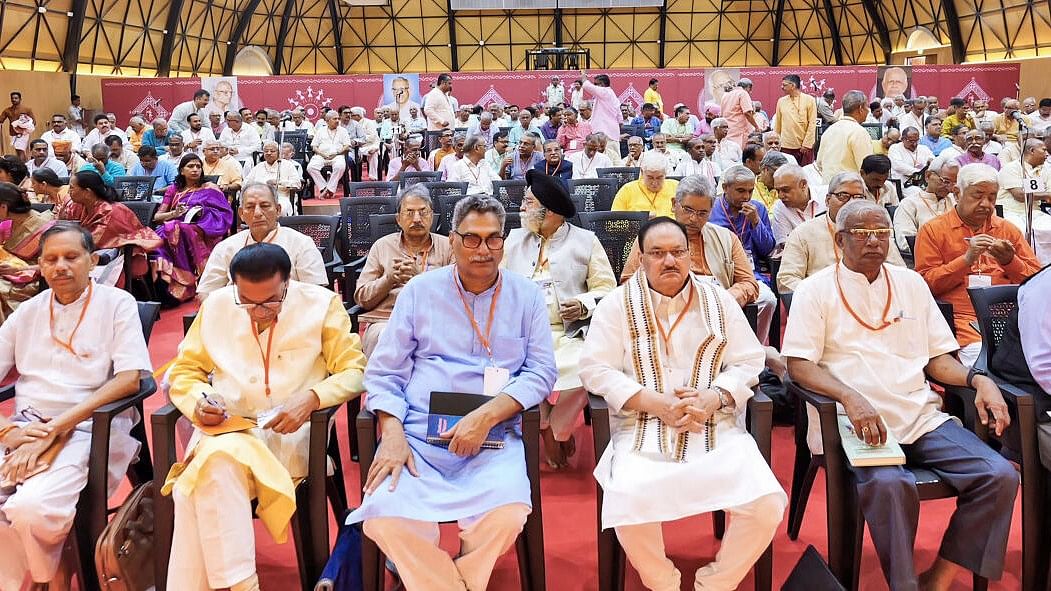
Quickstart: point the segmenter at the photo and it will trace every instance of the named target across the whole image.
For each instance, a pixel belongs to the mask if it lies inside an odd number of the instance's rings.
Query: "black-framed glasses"
[[[696,219],[699,219],[707,216],[708,212],[699,211],[684,205],[679,205],[680,209],[684,216]]]
[[[472,249],[480,247],[483,242],[489,250],[502,250],[504,243],[504,236],[497,234],[491,235],[483,239],[482,237],[472,233],[465,234],[454,230],[453,233],[459,236],[464,246]]]
[[[849,202],[854,199],[864,199],[868,197],[863,193],[834,192],[830,194],[835,197],[839,201],[843,203]]]
[[[259,307],[273,311],[278,310],[282,305],[287,296],[288,284],[287,281],[284,285],[280,298],[276,300],[270,300],[258,303],[252,302],[242,302],[239,292],[235,288],[234,295],[234,301],[237,306],[246,312],[250,312]]]

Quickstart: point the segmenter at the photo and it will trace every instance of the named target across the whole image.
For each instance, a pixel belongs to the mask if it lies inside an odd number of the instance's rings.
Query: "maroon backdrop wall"
[[[639,103],[650,79],[659,78],[661,92],[667,109],[681,101],[700,114],[704,103],[713,99],[705,81],[721,80],[727,72],[734,78],[746,76],[754,82],[753,96],[771,113],[779,96],[781,77],[792,72],[802,78],[805,91],[816,96],[831,87],[838,95],[855,88],[874,96],[877,71],[875,66],[849,67],[632,70],[591,71],[610,75],[614,89],[624,102]],[[237,77],[237,94],[244,105],[255,109],[265,107],[281,109],[304,107],[311,114],[326,106],[359,105],[371,108],[380,104],[383,91],[383,75]],[[1016,97],[1020,66],[1016,63],[912,66],[912,93],[939,97],[944,105],[953,96],[991,99],[991,108],[999,111],[999,100],[1007,96]],[[104,109],[116,114],[120,124],[125,125],[132,114],[139,113],[149,117],[166,117],[175,105],[190,98],[195,90],[201,87],[201,80],[191,78],[105,79],[102,84]],[[455,73],[453,93],[462,104],[514,103],[522,105],[541,102],[543,90],[557,74],[565,83],[579,76],[579,72],[525,72]],[[438,75],[420,74],[420,95],[424,94]]]

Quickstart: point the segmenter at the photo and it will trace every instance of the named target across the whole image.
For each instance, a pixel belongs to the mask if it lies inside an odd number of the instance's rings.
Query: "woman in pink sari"
[[[36,295],[40,289],[37,263],[40,253],[40,236],[54,224],[50,213],[41,213],[33,210],[26,194],[16,185],[6,182],[0,182],[0,236],[3,240],[3,247],[0,251],[0,323],[23,302]]]
[[[233,211],[224,193],[213,184],[203,182],[203,161],[195,154],[188,154],[180,160],[178,176],[165,194],[154,220],[158,224],[157,233],[164,241],[164,247],[160,250],[156,265],[159,280],[166,281],[168,294],[180,303],[194,297],[197,281],[213,248],[228,233],[233,221]]]

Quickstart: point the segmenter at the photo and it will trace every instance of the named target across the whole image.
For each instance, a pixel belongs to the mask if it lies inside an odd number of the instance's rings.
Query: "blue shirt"
[[[157,137],[154,130],[152,128],[144,132],[141,145],[155,148],[159,156],[167,153],[167,147],[170,140],[173,136],[175,132],[170,129],[168,131],[163,137]]]
[[[365,407],[372,412],[384,411],[400,421],[420,476],[402,478],[393,493],[386,482],[366,498],[347,520],[352,523],[375,517],[397,516],[432,522],[452,521],[480,514],[509,503],[532,504],[520,429],[507,429],[503,449],[485,449],[471,457],[458,457],[443,447],[426,443],[431,392],[483,393],[483,375],[490,364],[508,371],[510,380],[500,390],[528,409],[538,404],[550,394],[558,375],[554,357],[548,309],[543,292],[534,281],[514,272],[502,271],[498,298],[493,287],[477,295],[461,289],[456,278],[456,267],[451,265],[420,274],[401,289],[382,338],[369,359],[363,383],[369,393]],[[492,360],[474,330],[465,306],[483,330],[491,331]],[[484,328],[494,305],[493,326]]]
[[[640,115],[635,117],[630,121],[631,125],[641,125],[645,126],[644,133],[645,134],[644,139],[649,141],[655,133],[659,132],[662,124],[661,120],[655,116],[651,117],[648,121]]]
[[[929,135],[924,134],[919,141],[919,144],[928,147],[936,157],[939,155],[941,151],[952,145],[952,141],[944,137],[939,137],[936,139],[932,139]]]
[[[141,162],[135,165],[130,172],[130,176],[156,176],[154,190],[160,190],[165,189],[173,183],[178,173],[174,165],[170,161],[163,159],[158,159],[156,166],[150,171],[145,170]]]
[[[116,177],[125,176],[127,175],[126,169],[119,163],[112,161],[107,161],[105,168],[105,172],[100,176],[105,184],[112,186]],[[97,167],[89,163],[84,165],[79,171],[89,171],[98,173]]]
[[[553,126],[549,119],[541,128],[541,132],[546,140],[555,140],[557,136],[558,127]]]
[[[535,133],[540,136],[544,137],[540,128],[531,122],[529,129],[523,129],[520,123],[516,123],[508,132],[508,141],[510,146],[517,146],[525,135],[530,132]]]
[[[554,170],[548,170],[549,166],[546,160],[541,160],[534,165],[533,169],[542,173],[559,178],[566,190],[569,191],[569,181],[572,177],[573,172],[572,163],[563,159]]]
[[[527,171],[535,167],[536,163],[544,161],[541,151],[534,151],[531,159],[528,163],[524,164],[519,153],[515,152],[510,169],[510,180],[524,180]]]
[[[716,201],[709,218],[709,222],[718,225],[735,232],[740,240],[744,249],[748,253],[753,265],[753,271],[756,279],[770,285],[772,279],[759,272],[756,259],[762,257],[769,257],[775,246],[775,241],[766,207],[761,202],[754,200],[749,201],[758,211],[760,222],[758,226],[753,226],[746,218],[743,212],[731,218],[730,206],[727,202],[726,197],[722,196]]]

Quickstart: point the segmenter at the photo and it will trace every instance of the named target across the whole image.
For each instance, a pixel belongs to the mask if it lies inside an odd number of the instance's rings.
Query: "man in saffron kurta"
[[[533,280],[543,290],[552,332],[559,377],[554,389],[559,392],[541,406],[541,426],[548,465],[556,469],[566,467],[576,448],[573,434],[579,415],[588,401],[579,381],[577,366],[584,343],[585,326],[579,326],[579,322],[590,317],[598,300],[617,285],[606,251],[593,232],[566,222],[577,213],[569,194],[559,181],[533,170],[525,178],[529,184],[522,205],[523,227],[511,231],[506,242],[502,266]]]
[[[202,304],[169,372],[171,402],[197,425],[221,426],[228,416],[247,417],[257,425],[251,429],[208,436],[199,429],[192,437],[186,461],[172,467],[162,491],[175,497],[175,520],[168,588],[191,591],[228,588],[232,591],[258,591],[251,500],[258,497],[257,513],[277,542],[285,541],[288,522],[295,509],[294,481],[307,475],[310,413],[315,410],[338,405],[360,393],[364,363],[357,335],[351,334],[349,319],[338,296],[324,288],[290,280],[291,262],[284,249],[272,243],[250,244],[235,255],[229,269],[234,283],[215,292]],[[282,310],[288,310],[288,320],[283,321]]]
[[[627,557],[647,588],[656,591],[680,590],[680,572],[665,555],[661,523],[716,510],[725,510],[732,516],[716,560],[696,570],[695,589],[735,589],[772,539],[786,506],[786,496],[753,440],[743,427],[745,409],[766,357],[736,301],[723,289],[690,274],[686,229],[673,219],[655,217],[640,229],[639,242],[644,258],[643,268],[598,304],[581,360],[581,379],[587,389],[605,398],[610,407],[611,441],[593,473],[603,489],[601,527],[614,528]]]
[[[961,348],[959,355],[964,365],[973,365],[981,349],[981,336],[971,325],[976,316],[967,291],[967,287],[1019,283],[1040,269],[1040,264],[1021,232],[1011,223],[995,215],[995,203],[998,191],[997,171],[984,164],[969,164],[960,169],[957,179],[960,194],[955,208],[929,221],[918,230],[916,241],[915,270],[923,276],[935,298],[952,303],[957,339]]]
[[[514,542],[532,508],[521,435],[516,428],[505,431],[502,449],[480,449],[489,430],[540,403],[551,391],[557,377],[548,313],[543,293],[531,279],[497,269],[503,254],[503,206],[491,197],[471,195],[456,203],[450,235],[457,264],[420,275],[404,286],[383,335],[369,362],[365,383],[368,393],[367,408],[378,415],[383,437],[365,487],[363,503],[348,519],[350,523],[362,521],[364,533],[376,542],[395,565],[407,589],[433,591],[485,589],[496,560]],[[443,436],[448,439],[448,447],[426,443],[431,392],[487,393],[492,399],[468,414]],[[438,522],[459,521],[461,546],[456,560],[437,546]]]

